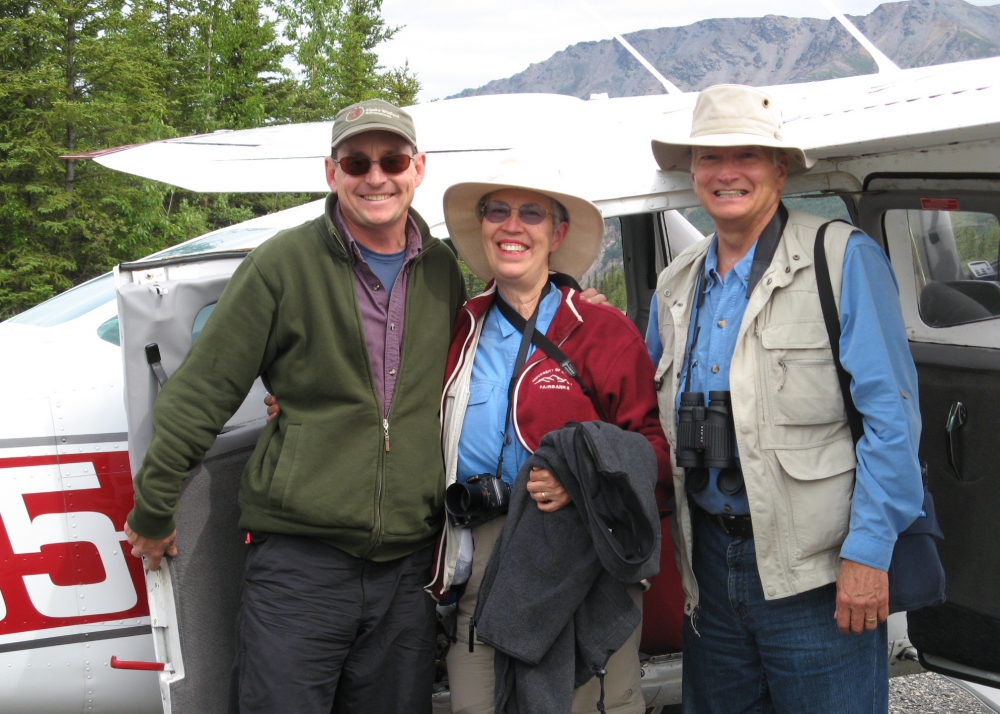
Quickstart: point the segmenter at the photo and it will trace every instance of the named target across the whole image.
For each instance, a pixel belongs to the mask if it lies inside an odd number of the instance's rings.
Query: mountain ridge
[[[835,19],[797,18],[771,15],[757,18],[715,18],[683,26],[641,30],[624,37],[669,80],[685,91],[699,90],[718,83],[731,82],[758,86],[812,81],[877,72],[874,60]],[[976,6],[960,0],[908,0],[882,4],[866,16],[847,16],[883,52],[902,68],[909,68],[1000,55],[1000,5]],[[576,43],[508,78],[494,80],[478,88],[470,88],[448,98],[507,93],[546,92],[587,98],[593,93],[615,97],[665,93],[662,85],[614,39]]]

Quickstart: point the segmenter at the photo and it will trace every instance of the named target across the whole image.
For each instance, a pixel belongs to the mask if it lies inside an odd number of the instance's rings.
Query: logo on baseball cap
[[[372,99],[352,105],[340,111],[334,119],[330,147],[335,148],[349,137],[369,131],[386,131],[399,135],[411,143],[416,148],[416,135],[413,121],[409,114],[384,100]]]

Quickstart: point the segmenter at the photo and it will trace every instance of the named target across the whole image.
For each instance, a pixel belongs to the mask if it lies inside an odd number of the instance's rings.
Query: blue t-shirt
[[[362,257],[382,283],[387,295],[390,295],[398,275],[405,261],[405,249],[395,253],[387,254],[375,252],[367,248],[359,242],[355,241]]]

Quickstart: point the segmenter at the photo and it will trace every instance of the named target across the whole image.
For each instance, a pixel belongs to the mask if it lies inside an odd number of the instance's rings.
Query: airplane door
[[[946,575],[946,603],[908,613],[908,633],[924,668],[981,684],[1000,688],[1000,560],[997,556],[995,528],[1000,512],[1000,439],[996,438],[1000,415],[1000,284],[997,267],[1000,256],[1000,181],[987,178],[950,179],[941,174],[931,177],[884,175],[869,177],[859,207],[862,228],[885,245],[896,273],[911,350],[917,367],[923,423],[919,455],[926,468],[926,482],[933,496],[944,539],[937,544]]]
[[[165,668],[160,673],[160,690],[165,714],[213,714],[227,711],[229,675],[235,649],[236,615],[239,603],[244,548],[238,526],[237,492],[243,467],[266,420],[263,398],[266,392],[259,378],[241,407],[230,420],[201,465],[185,481],[176,515],[179,555],[146,577],[157,662]],[[126,390],[130,460],[133,476],[141,464],[153,432],[151,411],[163,378],[167,379],[181,364],[233,272],[247,253],[228,252],[120,265],[115,271]]]

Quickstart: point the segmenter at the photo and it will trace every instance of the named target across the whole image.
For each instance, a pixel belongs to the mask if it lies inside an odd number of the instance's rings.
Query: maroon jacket
[[[633,323],[618,310],[608,305],[595,306],[579,299],[579,294],[570,287],[561,287],[562,300],[546,334],[572,361],[609,422],[627,430],[639,432],[649,440],[656,454],[658,465],[658,494],[662,505],[673,489],[668,445],[660,424],[654,382],[654,371],[643,340]],[[526,362],[516,383],[512,420],[518,440],[530,453],[535,451],[544,435],[563,426],[570,421],[587,421],[600,419],[591,401],[574,379],[565,374],[556,362],[537,349]],[[464,359],[472,359],[468,352],[477,322],[481,321],[493,303],[495,291],[488,289],[486,293],[468,301],[457,314],[446,366],[445,394]]]
[[[641,335],[633,324],[616,308],[605,305],[597,306],[581,301],[573,288],[561,287],[562,299],[546,335],[573,362],[608,421],[624,429],[643,434],[653,447],[658,463],[657,499],[662,512],[673,490],[668,444],[660,423],[654,384],[654,370]],[[539,348],[526,362],[516,382],[512,420],[518,440],[530,453],[535,451],[544,435],[563,426],[570,421],[587,421],[600,419],[591,400],[574,380]],[[457,314],[447,361],[441,423],[446,424],[446,397],[463,364],[475,357],[470,352],[476,330],[493,303],[495,292],[492,282],[483,294],[468,301]],[[457,556],[456,544],[448,545],[450,528],[446,525],[436,552],[433,579],[426,589],[438,600],[446,598],[445,569],[455,564],[447,562]]]

